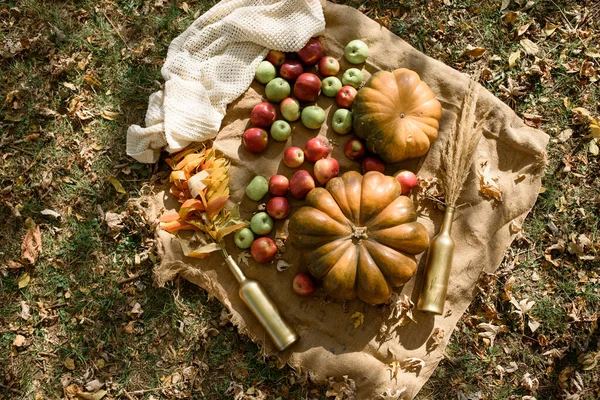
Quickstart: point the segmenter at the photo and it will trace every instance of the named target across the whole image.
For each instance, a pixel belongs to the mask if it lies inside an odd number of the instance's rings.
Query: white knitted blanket
[[[161,71],[165,81],[164,90],[151,94],[145,121],[146,128],[135,125],[130,126],[127,133],[127,154],[142,163],[155,163],[164,147],[169,152],[176,152],[193,142],[199,142],[215,138],[219,130],[228,105],[247,90],[252,81],[256,67],[270,49],[287,52],[298,51],[310,38],[326,29],[321,3],[317,0],[222,0],[199,18],[170,44],[166,61]]]

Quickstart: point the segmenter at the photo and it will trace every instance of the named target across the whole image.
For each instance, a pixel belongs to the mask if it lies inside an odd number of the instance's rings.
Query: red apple
[[[321,59],[323,55],[323,48],[321,44],[318,40],[314,39],[310,39],[306,45],[301,49],[297,53],[302,62],[307,65],[313,65],[317,63]]]
[[[316,187],[315,182],[313,178],[308,171],[304,170],[296,171],[290,180],[290,191],[293,196],[297,199],[301,200],[305,198],[308,193]]]
[[[278,196],[270,199],[267,204],[266,209],[268,215],[277,220],[281,220],[286,218],[289,214],[291,210],[290,204],[285,197]]]
[[[305,157],[304,153],[302,149],[294,146],[289,148],[284,151],[283,160],[285,165],[291,168],[296,168],[300,166],[304,161]]]
[[[363,174],[370,171],[377,171],[383,173],[385,169],[385,165],[382,160],[379,159],[375,157],[369,156],[363,159],[361,164],[362,168]]]
[[[323,76],[334,76],[338,73],[340,69],[340,65],[338,60],[333,57],[329,56],[325,56],[319,61],[318,65],[318,69],[319,73]]]
[[[270,50],[265,59],[275,66],[278,67],[282,65],[286,59],[285,53],[275,50]]]
[[[311,276],[306,273],[299,273],[294,277],[293,282],[293,289],[296,294],[303,296],[308,296],[313,293],[315,289],[315,285],[314,281]]]
[[[282,196],[286,194],[289,188],[289,182],[288,178],[283,175],[277,174],[279,175],[274,175],[270,178],[269,183],[269,193],[274,196]]]
[[[349,140],[346,144],[344,148],[344,153],[350,160],[357,161],[361,160],[364,156],[366,151],[364,143],[358,139],[354,138]]]
[[[281,66],[279,72],[281,77],[289,81],[295,80],[304,72],[304,68],[300,62],[296,60],[291,60],[287,59]]]
[[[277,247],[275,243],[271,238],[267,237],[262,237],[253,241],[250,249],[250,253],[254,260],[261,263],[265,263],[269,262],[273,260],[277,252]]]
[[[250,119],[253,125],[264,128],[271,126],[275,121],[277,117],[277,110],[271,103],[267,102],[261,102],[255,106],[252,110],[250,115]]]
[[[256,128],[251,128],[245,131],[243,135],[243,143],[247,150],[253,153],[259,153],[265,150],[268,144],[268,133],[263,129],[254,127]]]
[[[309,140],[305,145],[304,151],[305,159],[310,162],[315,162],[320,159],[327,157],[331,151],[323,139],[317,137]]]
[[[338,106],[344,108],[350,108],[354,101],[357,94],[357,89],[351,86],[347,85],[341,88],[336,95],[335,101]]]
[[[406,170],[402,170],[393,175],[397,179],[401,186],[401,193],[404,195],[410,192],[414,187],[418,186],[418,178],[412,171]]]
[[[340,169],[339,164],[337,160],[333,158],[326,158],[324,159],[317,160],[314,166],[314,174],[316,179],[321,185],[325,185],[329,180],[339,175]]]
[[[317,100],[321,90],[321,85],[322,83],[318,76],[312,73],[302,73],[297,79],[293,89],[294,97],[300,101],[307,102],[313,102]]]

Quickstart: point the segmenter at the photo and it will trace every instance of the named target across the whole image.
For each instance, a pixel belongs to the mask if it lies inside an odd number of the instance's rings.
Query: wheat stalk
[[[442,155],[441,160],[441,165],[444,172],[442,178],[447,206],[455,207],[461,191],[469,173],[477,146],[482,135],[482,126],[487,116],[487,112],[478,124],[475,124],[475,113],[478,97],[478,90],[476,80],[470,79],[464,99],[460,115],[445,142],[445,150]]]

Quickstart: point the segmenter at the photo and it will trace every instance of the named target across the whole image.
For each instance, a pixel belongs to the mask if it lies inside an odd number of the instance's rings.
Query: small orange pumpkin
[[[438,136],[439,122],[442,115],[442,106],[426,83],[422,81],[417,73],[409,69],[401,68],[392,72],[380,71],[372,75],[363,88],[358,91],[352,110],[355,132],[360,138],[365,139],[367,148],[387,162],[398,162],[403,160],[422,156],[428,151],[431,144]]]
[[[362,175],[354,171],[350,171],[329,181],[324,188],[316,188],[309,192],[305,201],[306,205],[294,213],[289,224],[290,240],[293,246],[302,251],[310,273],[322,281],[322,287],[333,298],[347,300],[357,297],[368,304],[382,304],[390,298],[393,288],[405,284],[416,272],[416,261],[414,255],[421,253],[428,247],[429,239],[426,228],[418,222],[412,199],[401,195],[401,186],[395,178],[373,171]]]

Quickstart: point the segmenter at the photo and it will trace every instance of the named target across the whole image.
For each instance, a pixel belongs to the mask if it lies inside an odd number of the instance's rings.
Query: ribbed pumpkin
[[[427,152],[432,142],[438,137],[439,121],[442,115],[442,106],[426,83],[422,81],[417,73],[409,69],[401,68],[392,72],[380,71],[372,75],[363,88],[359,90],[352,109],[354,130],[359,137],[365,140],[368,149],[377,154],[386,162],[398,162],[403,160],[422,156]]]
[[[330,180],[324,188],[314,188],[306,197],[304,206],[295,212],[289,223],[290,240],[293,246],[302,251],[310,273],[322,281],[322,287],[333,298],[347,300],[357,297],[368,304],[381,304],[390,298],[393,288],[403,285],[414,275],[416,268],[415,255],[421,253],[428,247],[429,239],[426,228],[418,222],[412,199],[401,195],[401,187],[395,178],[373,171],[362,175],[352,170]]]

